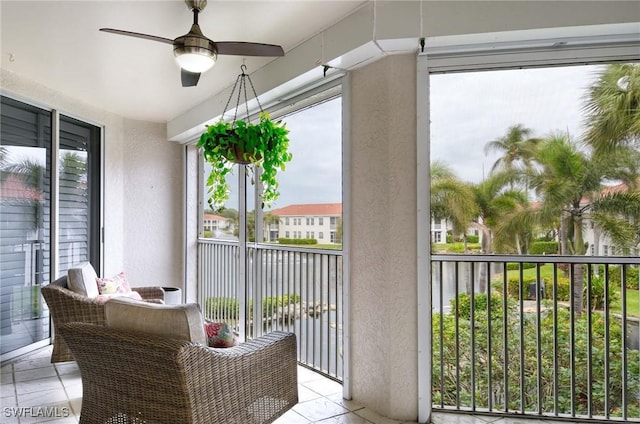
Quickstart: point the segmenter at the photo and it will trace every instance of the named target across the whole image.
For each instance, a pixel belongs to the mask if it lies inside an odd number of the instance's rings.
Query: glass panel
[[[99,197],[92,196],[93,192],[99,190],[99,169],[91,169],[100,165],[98,161],[91,161],[92,156],[99,153],[97,136],[100,128],[66,117],[60,117],[60,154],[58,162],[60,179],[59,190],[59,247],[60,251],[59,270],[62,272],[79,263],[90,261],[96,270],[100,270],[99,255],[91,255],[92,245],[98,243],[92,248],[96,251],[99,246],[98,233],[93,227],[99,227],[99,220],[96,215],[92,213],[92,202],[96,202]],[[92,144],[97,147],[92,149]]]
[[[26,105],[3,97],[1,114],[0,181],[0,319],[1,332],[0,343],[2,354],[18,349],[49,337],[49,323],[48,310],[40,294],[40,287],[49,282],[50,266],[50,165],[51,112]]]
[[[264,242],[280,242],[284,244],[294,243],[306,247],[341,248],[342,236],[342,109],[341,98],[336,98],[282,118],[290,132],[290,148],[293,158],[284,171],[278,173],[280,197],[270,210],[264,210]],[[288,231],[292,237],[285,237]]]

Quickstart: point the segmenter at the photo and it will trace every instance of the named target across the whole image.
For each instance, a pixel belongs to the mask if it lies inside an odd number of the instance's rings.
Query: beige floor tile
[[[351,411],[350,413],[345,414],[333,417],[317,422],[319,424],[371,424],[371,422],[362,417],[361,417]]]
[[[321,380],[326,379],[322,375],[307,368],[302,366],[298,366],[298,383],[305,383],[305,382]]]
[[[338,394],[331,395],[326,397],[336,403],[346,408],[350,411],[355,411],[363,408],[363,406],[359,403],[355,401],[343,399],[341,392]]]
[[[272,424],[308,424],[311,422],[293,410],[289,410]]]
[[[301,415],[313,422],[321,420],[338,415],[344,414],[349,412],[347,409],[333,402],[326,398],[323,397],[318,399],[313,400],[297,404],[293,409]]]
[[[304,386],[324,396],[327,396],[337,394],[341,394],[343,390],[343,386],[335,381],[327,379],[318,380],[301,383]]]
[[[298,385],[298,394],[299,402],[306,402],[312,400],[317,399],[322,397],[322,395],[302,385]]]
[[[60,389],[54,390],[36,391],[22,394],[18,394],[18,406],[23,407],[32,407],[40,405],[58,403],[68,401],[67,395],[60,384]]]
[[[394,420],[383,416],[367,408],[364,408],[353,412],[357,415],[364,418],[374,424],[398,424],[413,423],[417,423],[417,421],[404,421]]]
[[[19,370],[14,372],[14,378],[17,383],[21,382],[30,381],[35,381],[39,379],[53,377],[57,378],[58,376],[54,367],[52,366],[43,367],[34,369],[26,369]]]

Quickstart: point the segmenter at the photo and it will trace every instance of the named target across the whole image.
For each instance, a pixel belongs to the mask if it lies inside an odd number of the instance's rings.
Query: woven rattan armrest
[[[164,301],[165,297],[165,293],[162,287],[154,287],[151,286],[147,287],[135,287],[131,290],[138,292],[142,298],[146,301],[155,301],[160,300]]]

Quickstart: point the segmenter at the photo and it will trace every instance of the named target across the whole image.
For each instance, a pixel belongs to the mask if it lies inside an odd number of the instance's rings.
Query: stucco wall
[[[183,185],[182,158],[184,147],[166,140],[166,124],[130,120],[124,119],[125,152],[123,156],[124,171],[124,244],[128,252],[124,259],[123,267],[133,285],[155,285],[183,287],[182,264],[183,260],[182,237],[183,219],[182,215],[183,205],[182,189]]]
[[[351,205],[350,229],[351,245],[351,375],[353,399],[358,402],[386,416],[397,419],[416,420],[417,410],[416,232],[416,59],[414,55],[391,56],[353,72],[350,87],[351,105],[350,158],[351,185],[349,189]]]
[[[5,70],[1,70],[0,83],[3,93],[24,101],[48,108],[56,109],[66,115],[104,127],[104,225],[105,233],[102,274],[108,276],[124,270],[134,286],[145,283],[176,283],[181,281],[183,256],[182,251],[181,224],[182,182],[181,147],[166,140],[166,125],[128,120],[118,115],[99,109],[38,84]]]

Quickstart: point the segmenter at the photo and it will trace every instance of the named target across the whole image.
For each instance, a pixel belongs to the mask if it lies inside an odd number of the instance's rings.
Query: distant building
[[[227,232],[233,229],[229,219],[218,215],[206,213],[205,212],[203,222],[203,230],[208,231],[215,235],[218,232],[223,231]]]
[[[272,242],[278,241],[279,238],[300,239],[316,239],[319,244],[341,244],[341,236],[338,232],[342,215],[342,203],[323,203],[321,204],[296,204],[272,210],[270,213],[278,217],[278,221],[265,226],[265,240]]]

